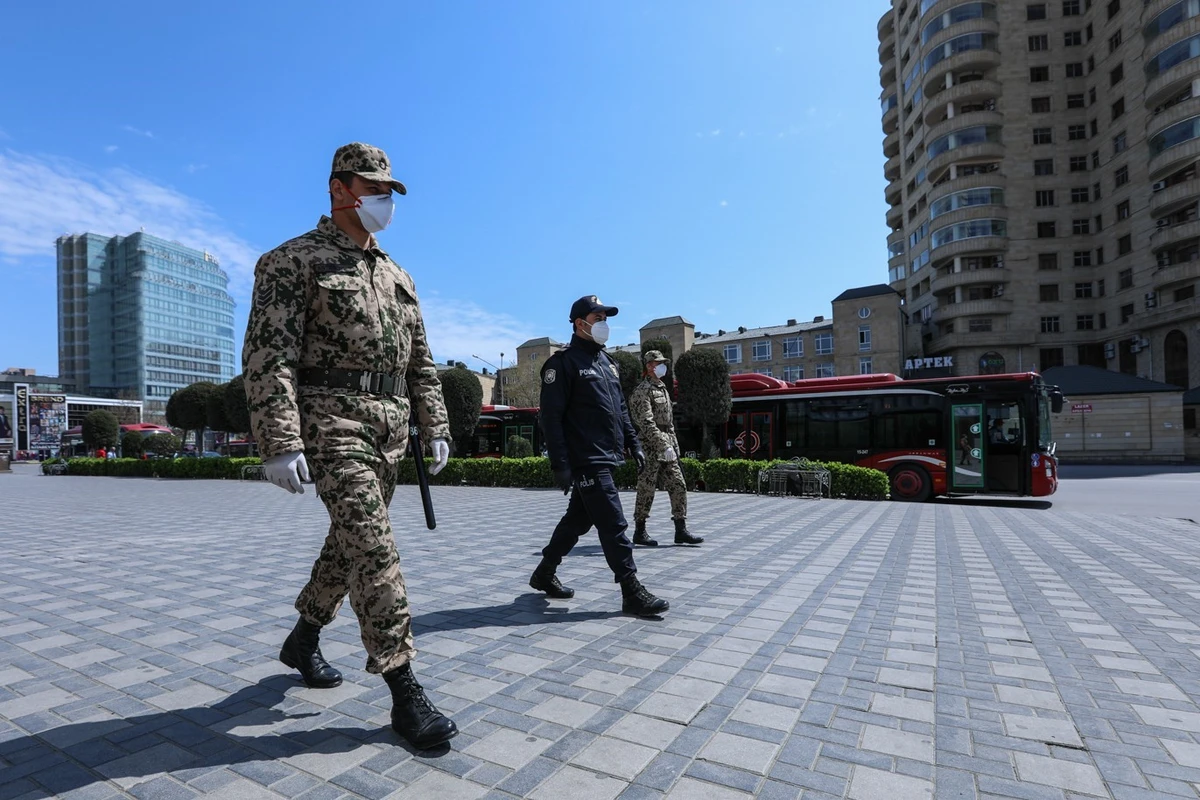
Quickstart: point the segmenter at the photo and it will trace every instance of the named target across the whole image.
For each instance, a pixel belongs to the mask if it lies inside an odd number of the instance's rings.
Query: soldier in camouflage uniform
[[[243,352],[245,384],[254,432],[269,480],[287,490],[302,493],[310,464],[317,492],[329,513],[331,524],[321,552],[295,605],[301,617],[281,649],[280,660],[299,671],[309,687],[325,688],[341,684],[341,675],[320,655],[319,629],[332,621],[347,594],[358,619],[369,672],[383,675],[393,695],[392,727],[417,748],[435,747],[457,734],[456,726],[430,703],[409,665],[414,653],[410,610],[388,512],[397,479],[397,463],[407,450],[410,413],[414,415],[433,452],[435,475],[448,460],[449,422],[412,278],[381,249],[374,235],[391,221],[394,193],[407,194],[404,185],[392,178],[388,157],[378,148],[356,142],[337,149],[329,182],[332,210],[314,229],[262,255],[256,267],[254,292]]]
[[[631,394],[629,404],[630,415],[647,453],[647,466],[638,476],[635,509],[635,530],[633,541],[634,545],[657,546],[657,541],[650,537],[646,529],[646,522],[652,506],[657,485],[661,476],[669,495],[675,530],[675,543],[693,545],[703,542],[703,538],[691,535],[686,526],[687,506],[687,489],[679,462],[679,445],[674,431],[672,402],[662,378],[666,373],[666,359],[661,351],[651,350],[645,353],[645,373],[643,379]]]

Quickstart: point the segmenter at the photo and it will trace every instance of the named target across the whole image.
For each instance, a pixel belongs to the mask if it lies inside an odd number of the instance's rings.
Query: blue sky
[[[334,148],[354,139],[384,147],[409,191],[380,242],[415,278],[437,359],[511,361],[517,343],[534,336],[569,337],[568,310],[575,297],[592,292],[623,310],[612,323],[612,344],[637,341],[637,328],[654,317],[682,314],[704,332],[829,315],[831,301],[842,289],[887,281],[876,23],[888,0],[713,2],[554,1],[381,3],[341,7],[317,2],[75,2],[18,4],[5,11],[6,40],[0,64],[9,79],[0,84],[0,281],[4,310],[0,334],[0,368],[22,366],[57,374],[54,239],[63,233],[127,234],[139,229],[215,252],[231,276],[239,351],[254,263],[260,253],[310,228],[328,208],[326,181]]]

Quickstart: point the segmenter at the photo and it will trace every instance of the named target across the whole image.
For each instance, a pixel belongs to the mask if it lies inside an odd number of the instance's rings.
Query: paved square
[[[323,649],[347,677],[337,690],[308,690],[274,658],[295,617],[291,605],[325,536],[325,512],[312,492],[295,498],[263,483],[42,477],[22,467],[0,483],[0,798],[389,798],[1055,798],[1200,797],[1200,527],[1189,521],[966,503],[913,505],[695,494],[689,527],[709,540],[700,548],[672,548],[664,496],[650,527],[667,546],[636,551],[640,577],[673,605],[662,621],[627,617],[596,540],[585,537],[559,573],[578,593],[572,601],[548,601],[525,584],[566,501],[558,492],[434,487],[440,528],[426,531],[414,487],[400,487],[392,511],[415,618],[419,678],[462,731],[447,750],[415,754],[387,729],[390,698],[382,680],[366,673],[357,627],[348,606],[323,635]]]

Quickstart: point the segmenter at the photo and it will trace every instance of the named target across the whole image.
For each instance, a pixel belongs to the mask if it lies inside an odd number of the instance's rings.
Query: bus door
[[[990,467],[989,453],[984,443],[986,437],[984,407],[976,402],[951,405],[950,424],[950,440],[953,446],[953,470],[950,474],[950,490],[954,492],[975,493],[987,488],[986,478]]]
[[[1026,425],[1022,415],[1022,404],[1016,400],[1008,401],[988,401],[985,407],[986,417],[984,421],[986,426],[985,447],[989,469],[986,478],[987,491],[1021,494],[1029,494],[1028,458],[1024,455],[1028,449],[1026,445]]]
[[[724,445],[725,457],[761,460],[769,460],[773,458],[774,419],[775,414],[771,411],[732,412],[726,427],[726,437]]]

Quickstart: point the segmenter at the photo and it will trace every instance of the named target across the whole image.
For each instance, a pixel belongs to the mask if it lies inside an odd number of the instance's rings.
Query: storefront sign
[[[15,450],[28,450],[28,401],[29,389],[28,385],[17,385],[16,390],[16,445]]]
[[[1071,413],[1076,414],[1085,413],[1092,413],[1093,409],[1091,403],[1078,403],[1072,405]]]
[[[941,357],[906,359],[904,369],[906,370],[912,370],[938,368],[953,368],[953,356],[945,356]]]
[[[979,364],[979,368],[980,374],[1001,374],[1005,372],[1006,364],[1004,357],[999,353],[992,351],[984,354],[980,357]]]

